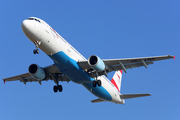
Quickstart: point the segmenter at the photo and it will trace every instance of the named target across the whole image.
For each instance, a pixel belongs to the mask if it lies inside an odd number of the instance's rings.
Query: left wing
[[[54,80],[55,84],[56,83],[59,81],[65,81],[69,82],[70,81],[67,77],[58,75],[61,74],[62,74],[57,67],[53,64],[53,65],[48,66],[43,68],[43,70],[44,70],[46,74],[46,78],[42,80],[38,80],[34,78],[28,73],[26,73],[19,75],[7,78],[5,78],[3,79],[4,83],[7,81],[15,81],[20,80],[20,82],[23,82],[26,86],[26,82],[32,82],[36,81],[34,82],[39,82],[40,85],[41,83],[41,81],[46,81],[50,79],[50,80]]]
[[[100,72],[98,72],[94,70],[89,66],[88,61],[79,61],[78,63],[83,70],[87,71],[92,78],[96,77],[98,73],[98,76],[105,75],[109,72],[114,71],[120,70],[124,70],[125,74],[126,73],[126,69],[132,68],[139,67],[143,66],[147,68],[147,67],[149,64],[153,64],[154,61],[156,61],[168,59],[174,58],[176,57],[169,55],[165,55],[167,56],[160,56],[150,57],[134,58],[118,59],[104,59],[103,61],[106,67],[104,71]]]

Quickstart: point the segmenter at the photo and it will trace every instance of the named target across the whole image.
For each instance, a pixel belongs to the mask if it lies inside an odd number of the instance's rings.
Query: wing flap
[[[135,63],[127,64],[124,65],[126,69],[130,69],[138,67],[141,67],[145,65],[141,62],[137,63],[133,64]],[[120,65],[114,65],[116,66],[111,66],[112,70],[111,71],[123,70],[122,66]],[[152,62],[146,62],[147,65],[152,64],[154,63]]]
[[[140,97],[151,96],[151,94],[147,93],[143,94],[121,94],[120,97],[122,99],[128,99]]]

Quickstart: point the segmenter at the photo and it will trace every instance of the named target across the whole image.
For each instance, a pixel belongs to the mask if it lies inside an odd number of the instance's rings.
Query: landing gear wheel
[[[59,92],[57,91],[62,92],[63,88],[62,85],[56,85],[58,86],[54,86],[53,89],[55,93]]]
[[[36,54],[36,50],[33,50],[33,53]]]
[[[62,92],[63,89],[62,85],[58,85],[58,88],[59,92]]]
[[[36,53],[39,54],[39,50],[37,48]]]
[[[34,55],[35,54],[39,54],[39,50],[37,49],[35,50],[33,50]]]
[[[39,49],[38,51],[39,46],[41,43],[41,41],[35,41],[34,43],[36,47],[35,51],[34,49],[33,52],[35,54],[39,54]]]
[[[99,87],[103,84],[102,83],[101,80],[97,80],[99,81],[96,81]]]
[[[56,86],[54,86],[53,89],[55,93],[57,93],[58,87]]]
[[[92,82],[93,87],[97,87],[95,86],[97,85],[95,80],[93,81]]]
[[[58,78],[60,74],[61,77],[61,74],[55,73],[56,74],[51,74],[51,76],[56,84],[53,88],[53,89],[56,94],[57,91],[62,92],[63,90],[63,89],[62,85],[59,85],[59,82],[57,78]]]
[[[102,84],[101,80],[97,80],[96,82],[95,80],[93,81],[92,82],[93,87],[96,87],[98,84],[99,88]]]

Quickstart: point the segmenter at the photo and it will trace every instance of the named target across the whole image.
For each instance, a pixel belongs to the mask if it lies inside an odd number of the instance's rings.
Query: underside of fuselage
[[[62,51],[59,52],[52,55],[49,55],[50,58],[53,59],[55,64],[61,72],[71,80],[76,83],[82,84],[85,83],[91,83],[94,79],[89,76],[88,73],[87,73],[81,69],[76,61],[71,58]]]
[[[61,72],[63,72],[65,76],[69,78],[71,80],[76,83],[81,84],[88,90],[96,96],[108,101],[111,101],[112,99],[111,95],[109,93],[103,86],[103,85],[99,87],[93,87],[92,83],[95,79],[90,77],[87,72],[83,71],[80,67],[76,61],[69,57],[63,52],[61,52],[63,51],[59,52],[53,55],[49,56],[50,57],[54,60],[55,64]]]

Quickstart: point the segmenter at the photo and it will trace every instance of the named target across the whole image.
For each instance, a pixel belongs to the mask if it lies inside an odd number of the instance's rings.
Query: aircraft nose
[[[35,27],[39,25],[36,23],[39,23],[35,21],[30,19],[26,19],[28,20],[24,20],[21,25],[23,31],[26,36],[33,42],[39,40],[41,40],[41,36],[40,32],[39,27]]]
[[[25,34],[28,34],[30,31],[30,24],[28,20],[24,20],[21,25],[22,29]]]

